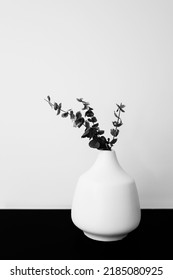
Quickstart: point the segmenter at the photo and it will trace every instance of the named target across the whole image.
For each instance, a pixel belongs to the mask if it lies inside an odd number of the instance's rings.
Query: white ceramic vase
[[[137,227],[140,221],[141,215],[139,200],[135,182],[121,167],[117,159],[115,151],[100,150],[97,158],[95,162],[89,170],[80,176],[75,191],[72,206],[71,214],[73,223],[79,228],[84,231],[85,235],[93,239],[103,241],[115,241],[124,238],[126,235]]]

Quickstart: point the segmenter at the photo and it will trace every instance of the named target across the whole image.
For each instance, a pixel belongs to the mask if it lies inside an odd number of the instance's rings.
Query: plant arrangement
[[[70,117],[73,123],[73,126],[76,127],[80,128],[81,126],[85,126],[85,130],[81,137],[82,138],[88,138],[89,140],[89,145],[91,148],[95,148],[101,150],[111,150],[113,146],[117,141],[117,137],[119,134],[119,127],[123,125],[120,115],[124,110],[125,106],[121,103],[120,105],[116,104],[117,108],[115,112],[114,110],[115,121],[112,122],[114,128],[110,129],[110,133],[113,139],[107,138],[103,135],[105,132],[99,128],[99,124],[94,114],[93,108],[91,108],[89,103],[83,100],[83,98],[77,98],[78,102],[82,103],[83,107],[82,109],[84,112],[84,116],[81,111],[74,113],[72,109],[67,110],[63,110],[62,107],[62,103],[52,102],[50,96],[47,96],[47,99],[45,99],[51,107],[53,109],[56,111],[56,115],[61,115],[62,118],[65,118]]]

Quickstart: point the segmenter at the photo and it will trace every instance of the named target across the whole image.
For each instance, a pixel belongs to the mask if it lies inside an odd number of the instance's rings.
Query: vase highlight
[[[119,163],[116,154],[114,150],[109,151],[107,150],[100,150],[97,159],[90,169],[81,175],[78,180],[73,199],[72,206],[71,215],[73,223],[80,229],[83,230],[85,235],[93,239],[103,241],[114,241],[122,239],[139,225],[141,214],[138,194],[135,182],[122,168]]]

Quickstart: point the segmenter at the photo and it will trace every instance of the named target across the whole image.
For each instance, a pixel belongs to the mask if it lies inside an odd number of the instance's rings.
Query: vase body
[[[141,215],[139,200],[135,181],[122,169],[118,161],[114,150],[110,151],[99,151],[97,159],[90,169],[79,177],[73,198],[71,214],[73,223],[79,228],[84,231],[84,234],[93,239],[103,241],[112,241],[119,240],[125,237],[126,235],[137,227],[140,221]]]

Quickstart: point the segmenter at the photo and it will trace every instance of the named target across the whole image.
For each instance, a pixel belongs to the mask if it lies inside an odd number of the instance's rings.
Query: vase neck
[[[96,168],[94,167],[104,168],[109,169],[116,166],[118,169],[121,168],[118,161],[116,154],[114,150],[109,151],[107,150],[101,150],[103,151],[99,151],[99,153],[93,167]]]

